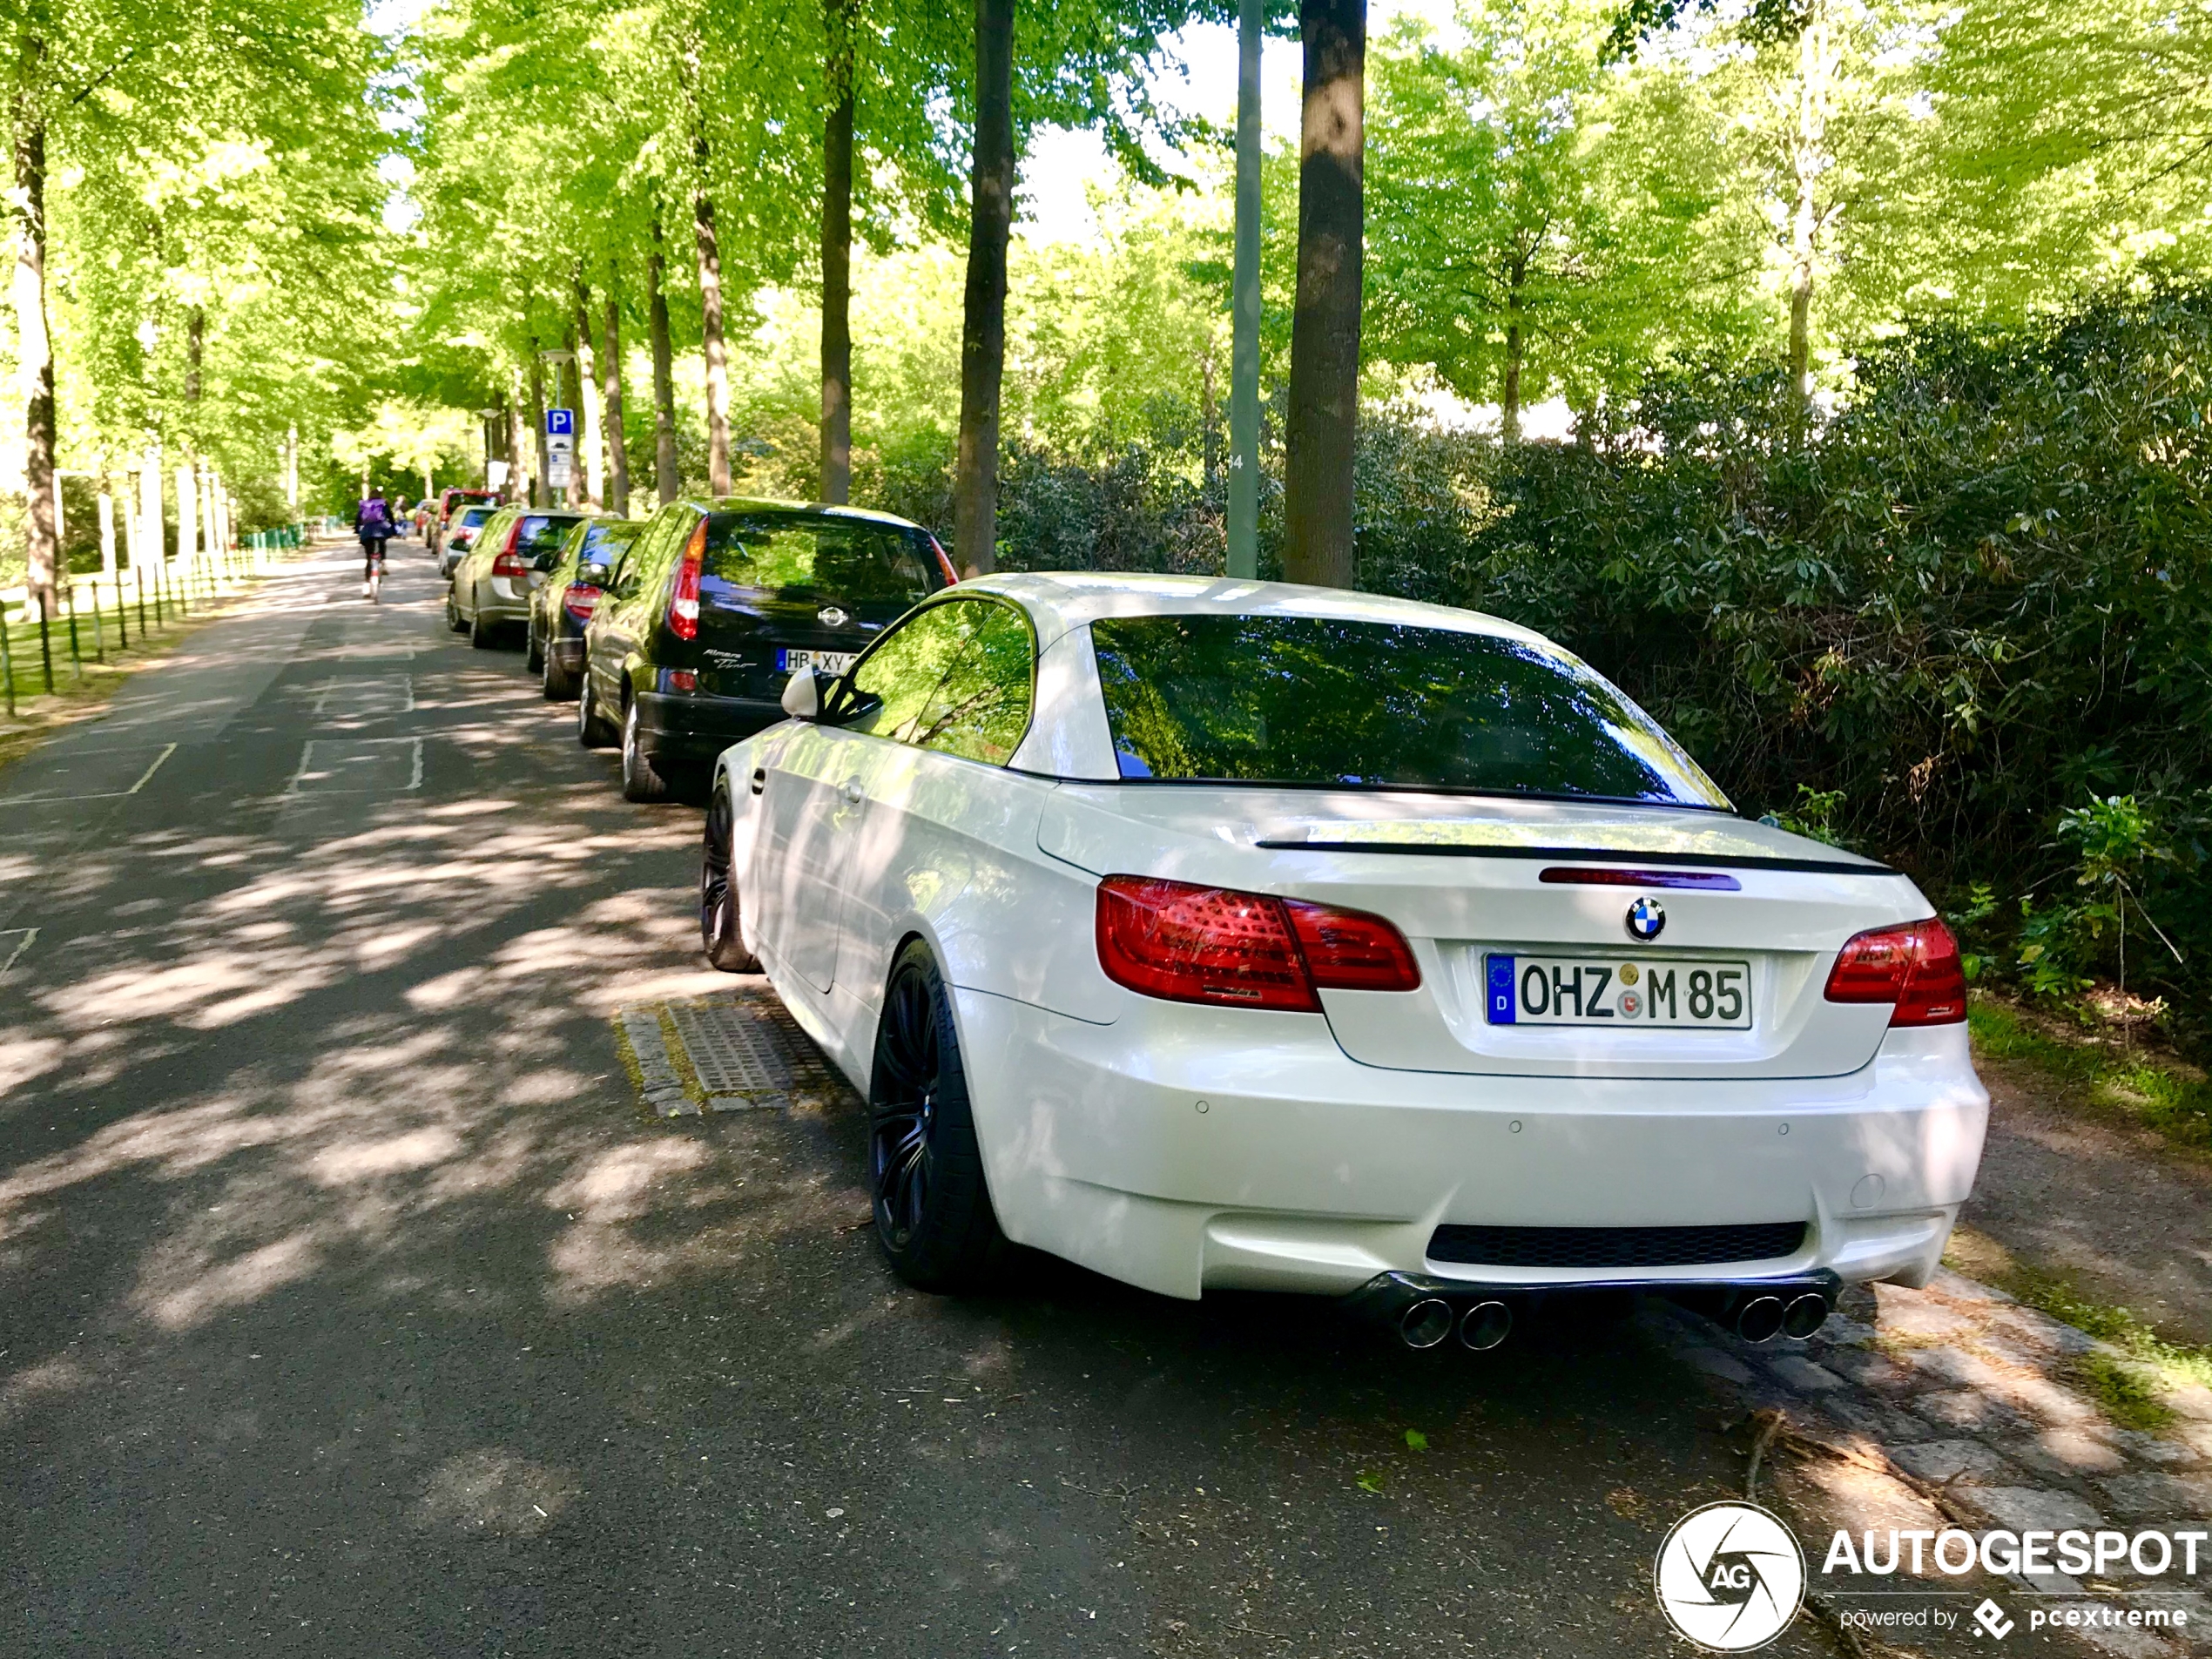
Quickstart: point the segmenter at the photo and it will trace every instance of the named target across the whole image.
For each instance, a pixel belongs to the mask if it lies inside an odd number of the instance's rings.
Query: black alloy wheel
[[[470,619],[469,633],[471,648],[480,650],[489,649],[494,643],[492,624],[486,622],[480,605]]]
[[[981,1287],[996,1275],[1008,1248],[988,1195],[948,993],[927,946],[915,940],[901,952],[893,970],[877,1037],[871,1077],[868,1173],[876,1238],[895,1273],[917,1289],[943,1293]]]
[[[526,625],[526,672],[543,672],[545,662],[544,654],[540,645],[534,613]]]
[[[626,800],[640,804],[655,804],[668,800],[671,792],[670,780],[644,750],[638,705],[633,698],[625,701],[621,734],[621,761],[623,795]]]
[[[452,632],[463,632],[468,624],[460,617],[454,591],[449,584],[446,600],[446,611],[448,626]]]
[[[729,853],[734,814],[725,785],[714,789],[705,818],[699,891],[699,918],[703,948],[711,967],[728,973],[755,973],[760,970],[758,958],[745,948],[740,924],[740,901]]]
[[[574,671],[561,668],[550,650],[540,651],[541,690],[545,701],[556,702],[574,698],[577,695],[577,678]]]

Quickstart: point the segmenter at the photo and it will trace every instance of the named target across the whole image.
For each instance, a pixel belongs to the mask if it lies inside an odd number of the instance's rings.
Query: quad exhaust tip
[[[1440,1298],[1425,1298],[1408,1305],[1397,1324],[1400,1339],[1409,1349],[1426,1350],[1440,1346],[1451,1334],[1456,1319],[1451,1303]]]
[[[1487,1352],[1501,1345],[1511,1332],[1513,1321],[1510,1309],[1504,1302],[1487,1300],[1472,1305],[1460,1320],[1459,1333],[1462,1347],[1473,1352]]]
[[[1800,1339],[1811,1337],[1825,1323],[1831,1307],[1827,1298],[1817,1291],[1805,1291],[1785,1300],[1776,1295],[1758,1295],[1743,1303],[1735,1318],[1736,1334],[1748,1343],[1763,1344],[1780,1334]]]

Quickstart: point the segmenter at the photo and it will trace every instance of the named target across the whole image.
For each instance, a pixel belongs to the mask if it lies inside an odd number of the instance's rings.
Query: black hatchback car
[[[622,743],[624,795],[638,802],[666,799],[672,781],[705,768],[730,744],[785,718],[779,699],[791,673],[808,667],[840,674],[883,629],[955,576],[941,546],[925,529],[889,515],[843,508],[727,498],[679,500],[660,509],[624,557],[586,628],[577,734],[587,748]]]

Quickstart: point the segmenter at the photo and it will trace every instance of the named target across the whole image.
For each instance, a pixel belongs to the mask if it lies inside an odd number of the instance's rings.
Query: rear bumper
[[[637,695],[640,745],[651,759],[690,765],[709,765],[729,745],[786,718],[780,704],[761,699],[642,692]]]
[[[955,1003],[993,1198],[1008,1236],[1152,1290],[1190,1298],[1216,1286],[1348,1293],[1386,1272],[1521,1290],[1638,1280],[1696,1286],[1832,1271],[1839,1279],[1924,1281],[1933,1271],[1979,1163],[1988,1098],[1970,1068],[1964,1027],[1892,1033],[1873,1063],[1842,1078],[1711,1082],[1485,1076],[1386,1070],[1346,1058],[1320,1017],[1150,1003],[1136,1017],[1099,1026],[987,994],[961,990]],[[1636,1267],[1495,1267],[1430,1258],[1431,1235],[1444,1224],[1622,1229],[1803,1222],[1803,1244],[1787,1257]]]

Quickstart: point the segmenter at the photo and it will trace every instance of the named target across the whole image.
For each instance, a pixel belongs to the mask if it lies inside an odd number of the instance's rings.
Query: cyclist
[[[374,583],[385,559],[386,543],[395,535],[396,528],[389,504],[385,501],[381,487],[373,487],[368,496],[361,502],[354,524],[364,550],[363,597],[374,597]]]

